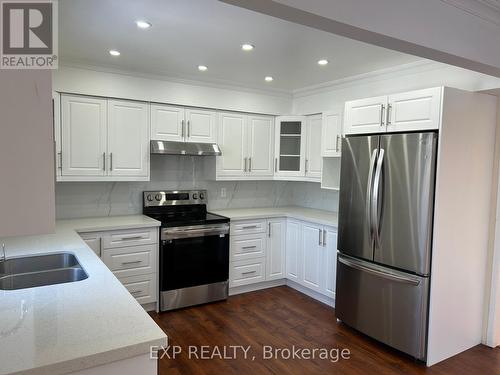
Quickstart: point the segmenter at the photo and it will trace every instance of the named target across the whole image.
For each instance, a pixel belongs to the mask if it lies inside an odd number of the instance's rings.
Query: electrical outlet
[[[224,188],[221,188],[220,193],[220,197],[222,198],[226,198],[226,192],[227,194],[226,188],[222,187]]]

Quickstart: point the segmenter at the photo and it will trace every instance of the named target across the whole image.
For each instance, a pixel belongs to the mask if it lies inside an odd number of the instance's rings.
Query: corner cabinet
[[[437,87],[428,89],[418,90],[387,96],[383,96],[346,102],[345,109],[345,134],[359,134],[393,132],[428,130],[439,129],[443,87]]]
[[[160,104],[151,104],[151,140],[157,140],[182,142],[215,143],[217,140],[216,127],[217,115],[216,111],[204,109],[179,107],[175,106]]]
[[[340,111],[329,111],[327,112],[323,112],[322,117],[321,151],[321,157],[341,157],[342,125],[342,115]]]
[[[231,179],[271,179],[273,178],[274,133],[273,118],[269,116],[249,115],[237,113],[219,112],[218,131],[218,142],[222,152],[222,156],[217,157],[216,166],[216,176],[218,180]]]
[[[149,105],[146,103],[122,100],[114,100],[76,95],[61,94],[61,117],[60,136],[61,142],[58,157],[60,172],[57,177],[58,181],[144,181],[149,180]]]

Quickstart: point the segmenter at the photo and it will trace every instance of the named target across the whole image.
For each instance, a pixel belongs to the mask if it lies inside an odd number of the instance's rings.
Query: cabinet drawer
[[[232,235],[246,234],[261,233],[266,233],[266,219],[262,220],[255,220],[241,221],[231,222],[231,229],[230,231]]]
[[[147,275],[135,276],[128,277],[118,278],[134,298],[135,297],[138,302],[142,304],[155,302],[157,301],[156,274],[151,274]]]
[[[259,233],[261,234],[241,235],[231,237],[231,243],[230,247],[231,261],[235,261],[255,258],[264,257],[266,253],[266,233]]]
[[[147,274],[156,273],[157,244],[152,245],[147,245],[131,247],[108,249],[103,250],[102,260],[111,271],[118,277],[122,277]]]
[[[230,287],[235,287],[265,281],[265,258],[258,258],[256,259],[246,260],[242,261],[232,262],[230,268]]]
[[[116,248],[120,247],[133,246],[157,243],[158,239],[157,228],[145,228],[143,229],[136,229],[117,231],[108,232],[103,235],[103,249]]]

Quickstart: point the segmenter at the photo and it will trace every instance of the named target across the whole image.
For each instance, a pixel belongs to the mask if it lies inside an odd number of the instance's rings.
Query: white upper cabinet
[[[219,114],[218,131],[218,143],[221,148],[222,156],[217,156],[217,169],[216,174],[218,179],[227,179],[231,178],[242,179],[251,179],[256,177],[267,178],[273,178],[273,173],[274,129],[273,118],[269,116],[248,115],[237,113],[227,113],[223,112]]]
[[[352,101],[346,103],[345,108],[345,133],[350,134],[396,132],[428,130],[439,129],[440,123],[442,96],[443,88],[441,87],[419,90],[385,96]]]
[[[342,116],[340,111],[332,111],[328,112],[324,112],[322,115],[322,124],[321,147],[321,155],[324,157],[339,157],[341,154],[342,126]]]
[[[107,100],[98,98],[61,94],[62,106],[61,132],[62,140],[61,148],[62,170],[62,176],[103,176],[107,174],[106,162],[107,140]]]
[[[306,118],[303,116],[281,116],[276,118],[275,147],[275,176],[282,177],[301,177],[305,176],[305,169],[306,125]]]
[[[307,116],[306,130],[307,128],[306,144],[305,176],[314,179],[320,180],[321,176],[322,161],[321,150],[322,126],[322,115]]]
[[[385,121],[388,96],[378,97],[358,100],[346,102],[345,109],[345,133],[348,134],[375,133],[385,132]]]
[[[256,116],[252,115],[248,117],[248,166],[247,170],[251,176],[273,176],[274,134],[274,123],[272,117],[264,116]]]
[[[185,124],[184,113],[184,108],[159,104],[151,104],[151,140],[176,141],[184,141]]]
[[[238,177],[245,175],[247,161],[246,157],[247,149],[247,135],[246,116],[241,114],[231,113],[219,113],[219,124],[218,135],[219,145],[222,152],[222,156],[217,157],[217,176],[227,176]]]
[[[62,117],[61,122],[61,173],[58,177],[58,181],[143,181],[149,179],[149,104],[131,101],[106,99],[74,95],[61,94]]]
[[[216,128],[217,115],[215,111],[202,109],[178,107],[169,105],[157,104],[151,105],[151,140],[157,140],[187,142],[210,143],[216,142],[217,137]]]
[[[185,140],[189,142],[209,143],[213,143],[217,141],[216,130],[216,123],[217,117],[215,111],[200,109],[185,109],[185,126],[186,124]]]
[[[437,88],[425,89],[392,95],[388,97],[387,132],[393,132],[419,130],[425,130],[438,129],[440,121],[442,88]]]
[[[138,102],[117,100],[108,100],[108,141],[109,163],[109,176],[130,176],[147,177],[149,174],[149,111],[149,107],[147,104]]]

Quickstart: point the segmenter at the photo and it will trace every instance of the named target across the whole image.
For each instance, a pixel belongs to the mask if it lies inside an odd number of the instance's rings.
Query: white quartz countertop
[[[258,219],[283,217],[296,219],[334,227],[338,227],[338,217],[337,213],[328,211],[307,208],[295,206],[288,206],[286,207],[252,208],[230,209],[213,210],[209,211],[235,220]]]
[[[55,234],[0,239],[6,246],[7,258],[28,255],[67,252],[74,253],[89,276],[82,281],[11,291],[0,290],[0,374],[63,374],[149,353],[151,346],[165,345],[167,338],[164,333],[112,273],[78,235],[76,231],[88,231],[159,226],[160,222],[141,215],[82,219],[58,221]]]

